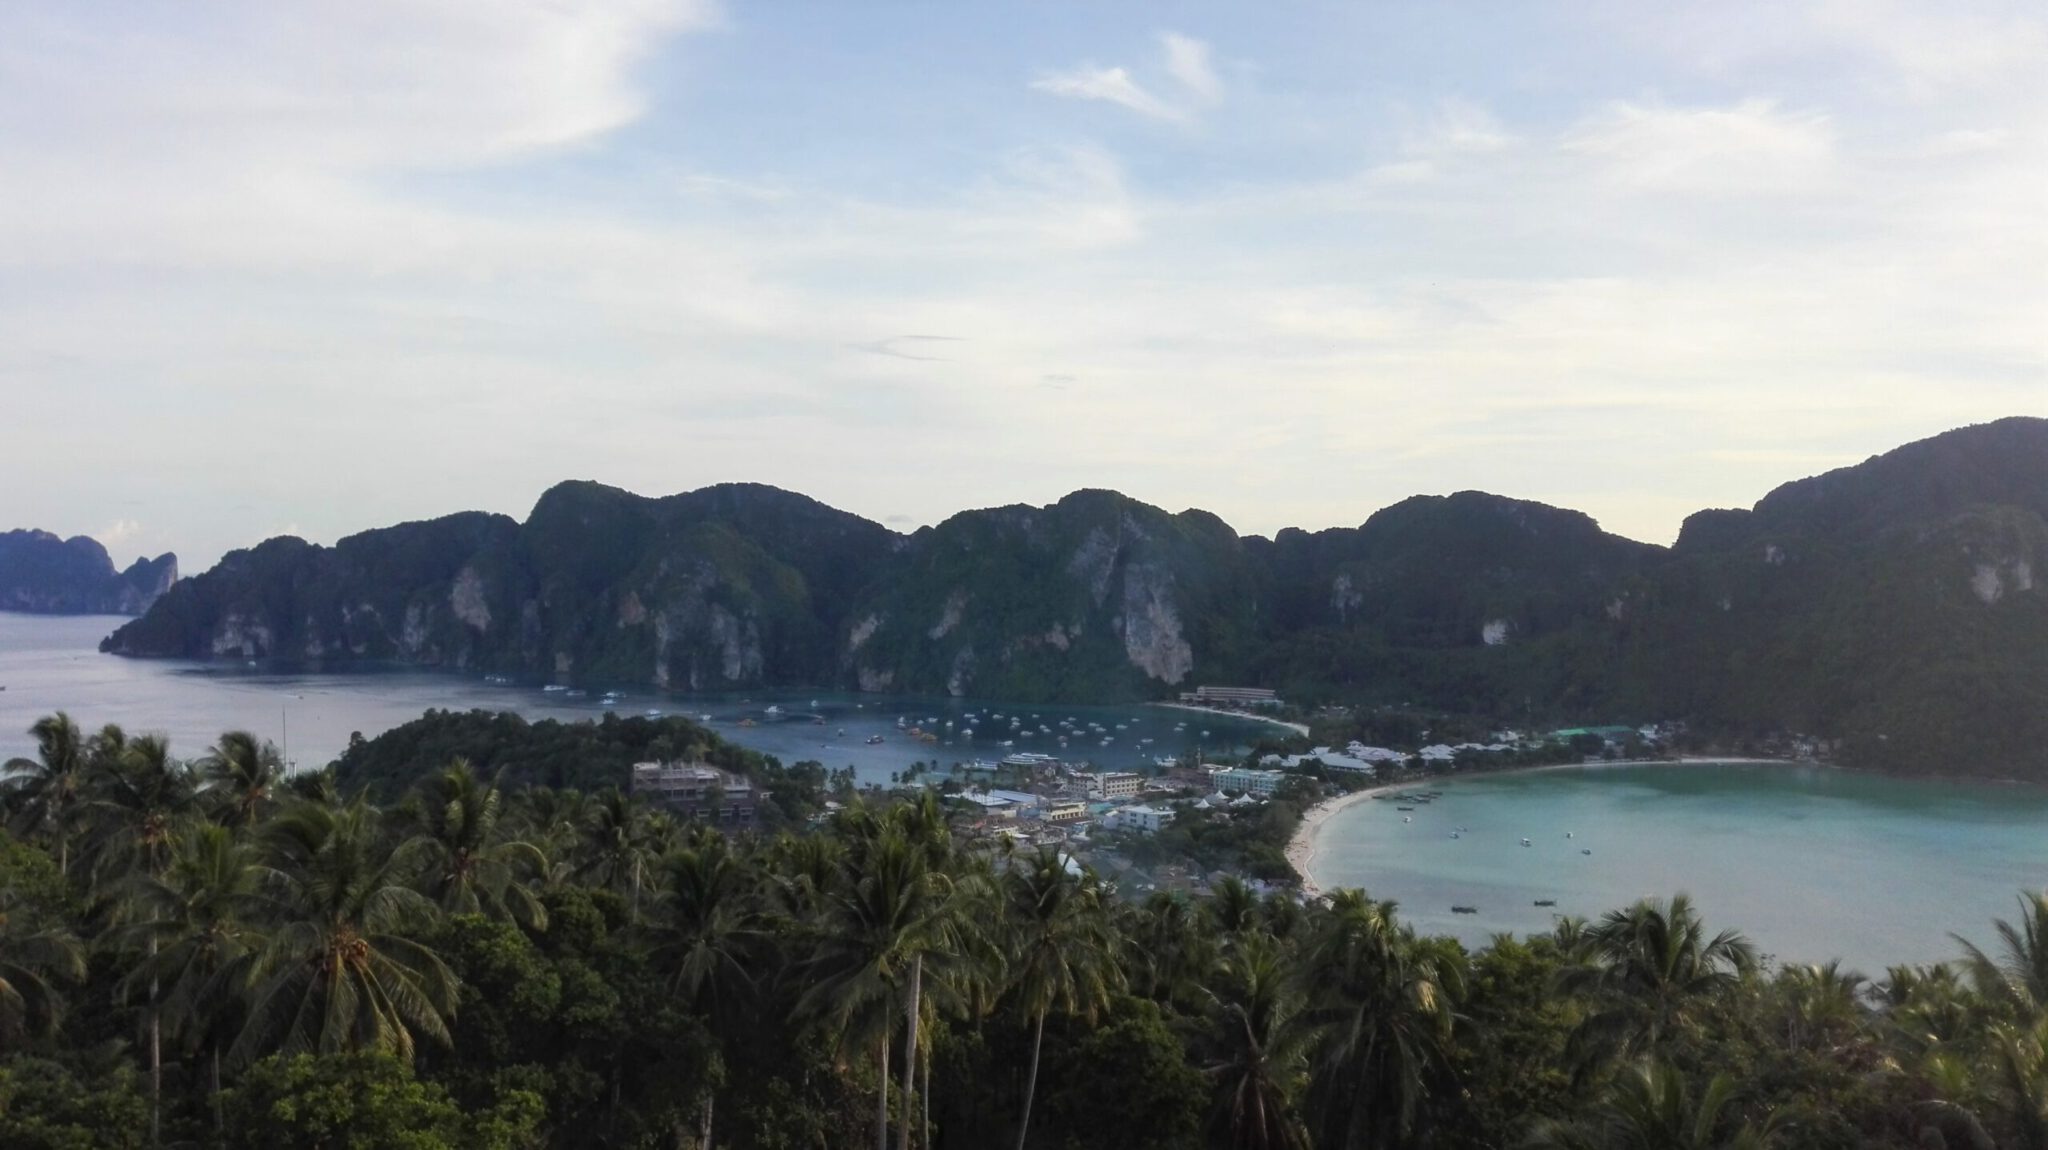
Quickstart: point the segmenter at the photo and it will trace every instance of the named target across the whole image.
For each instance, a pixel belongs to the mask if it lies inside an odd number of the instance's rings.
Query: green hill
[[[1476,492],[1406,499],[1356,527],[1245,538],[1205,511],[1168,512],[1108,491],[1079,491],[1050,506],[971,510],[906,536],[788,491],[731,484],[656,500],[582,481],[548,490],[524,523],[474,512],[359,534],[327,548],[276,538],[177,586],[103,645],[123,655],[417,663],[579,681],[708,690],[776,685],[963,694],[1034,701],[1155,698],[1200,682],[1254,681],[1306,700],[1401,704],[1521,721],[1683,719],[1714,735],[1793,731],[1837,742],[1846,761],[1915,770],[2048,776],[2048,566],[2048,420],[2011,419],[1945,434],[1772,492],[1751,509],[1700,511],[1669,550],[1612,536],[1583,513]]]

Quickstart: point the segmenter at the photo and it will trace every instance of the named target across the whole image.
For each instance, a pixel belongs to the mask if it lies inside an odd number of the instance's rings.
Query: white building
[[[1222,791],[1235,791],[1264,796],[1275,794],[1286,776],[1280,771],[1236,767],[1217,773],[1214,777],[1215,785]]]
[[[1133,772],[1101,772],[1091,776],[1089,785],[1091,794],[1101,799],[1112,800],[1135,797],[1142,788],[1143,776]]]
[[[1105,828],[1131,830],[1147,834],[1155,833],[1171,825],[1175,817],[1174,810],[1141,805],[1120,808],[1109,813],[1103,820]]]

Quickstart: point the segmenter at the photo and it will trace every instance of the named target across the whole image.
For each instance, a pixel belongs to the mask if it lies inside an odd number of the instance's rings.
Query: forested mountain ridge
[[[141,614],[179,578],[175,555],[167,553],[154,559],[139,558],[125,570],[118,572],[103,545],[85,535],[66,539],[45,531],[28,529],[0,532],[0,610],[50,614]]]
[[[2048,774],[2048,593],[2036,585],[2048,571],[2048,420],[2015,418],[1948,433],[1772,492],[1750,509],[1698,512],[1669,550],[1610,535],[1582,513],[1476,492],[1406,499],[1353,528],[1244,537],[1206,511],[1168,512],[1108,491],[1079,491],[1049,506],[970,510],[908,535],[775,488],[730,484],[655,500],[591,483],[562,483],[545,494],[525,523],[477,512],[358,534],[325,549],[287,538],[231,555],[108,639],[104,649],[130,655],[395,661],[585,681],[703,690],[784,685],[1044,700],[1154,697],[1201,682],[1254,681],[1306,698],[1402,703],[1519,718],[1683,719],[1728,732],[1792,730],[1841,741],[1850,760],[1977,773]]]

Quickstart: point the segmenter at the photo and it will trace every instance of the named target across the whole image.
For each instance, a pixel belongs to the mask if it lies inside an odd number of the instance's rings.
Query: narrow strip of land
[[[1150,705],[1166,708],[1209,714],[1268,723],[1285,728],[1303,737],[1310,735],[1310,728],[1305,724],[1292,722],[1273,717],[1250,712],[1229,710],[1213,707],[1181,703],[1156,702]]]

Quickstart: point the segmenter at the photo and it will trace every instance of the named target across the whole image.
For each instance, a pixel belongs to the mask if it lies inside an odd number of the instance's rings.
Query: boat
[[[657,719],[663,717],[663,712],[658,709],[649,709],[644,712],[646,718]]]
[[[1415,808],[1411,806],[1401,806],[1396,808],[1399,811],[1411,811]]]
[[[737,726],[741,728],[753,728],[758,725],[754,719],[750,718],[743,718],[738,722]]]
[[[884,737],[879,734],[875,734],[868,737],[865,742],[869,745],[877,745],[884,742]]]
[[[697,716],[697,720],[701,723],[710,723],[712,720],[712,716],[707,713],[701,713]]]
[[[1449,838],[1455,840],[1460,838],[1460,834],[1455,831],[1450,833]]]
[[[1469,915],[1478,913],[1478,908],[1471,906],[1452,905],[1451,909],[1453,914],[1465,914]]]
[[[845,728],[839,728],[836,732],[836,737],[845,737],[846,733]]]
[[[548,684],[543,687],[543,691],[547,693],[556,693],[565,692],[569,690],[568,686],[561,684]]]
[[[770,716],[781,715],[782,709],[777,705],[770,704],[766,709],[764,713]]]
[[[1555,907],[1558,902],[1554,899],[1536,899],[1532,904],[1537,907]]]
[[[1590,856],[1592,852],[1589,848],[1587,849],[1582,849],[1581,853],[1584,855]]]
[[[1412,816],[1404,816],[1403,821],[1405,823],[1412,823]]]
[[[1568,831],[1565,836],[1568,839],[1572,839],[1574,836],[1573,832]]]
[[[1524,847],[1529,847],[1533,844],[1529,838],[1525,837],[1521,839],[1521,845]]]

